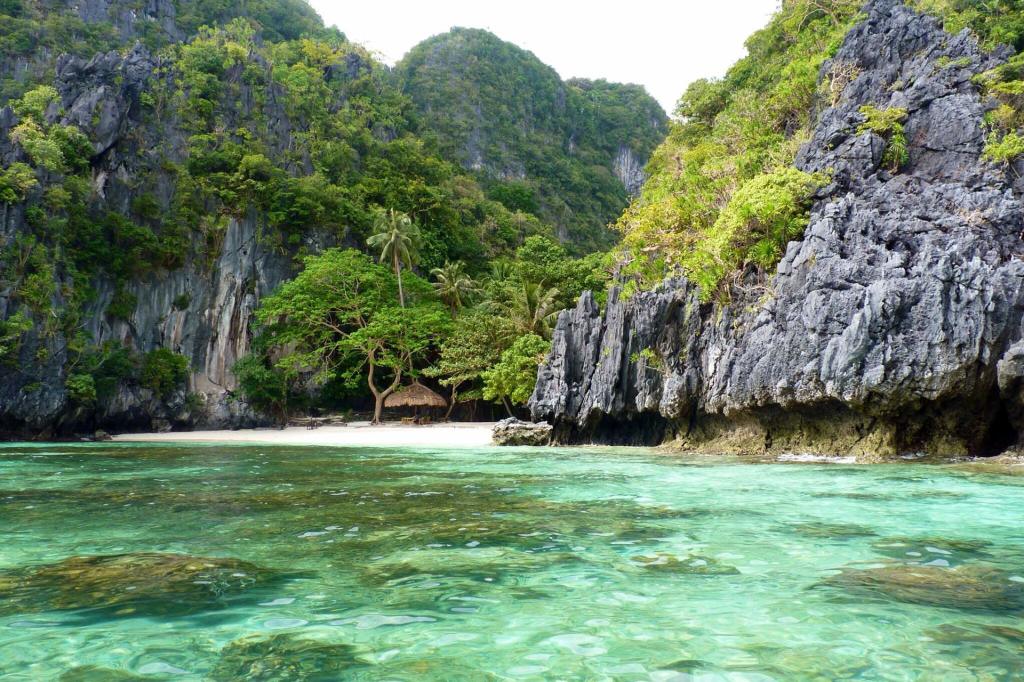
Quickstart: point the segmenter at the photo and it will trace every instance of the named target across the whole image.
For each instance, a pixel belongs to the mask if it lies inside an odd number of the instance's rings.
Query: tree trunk
[[[400,260],[396,255],[394,258],[394,263],[398,286],[398,290],[400,305],[403,309],[405,308],[403,288],[401,274],[401,265]]]
[[[504,405],[508,415],[510,418],[514,418],[515,416],[509,403],[507,397],[502,396],[502,401]]]
[[[458,384],[452,386],[450,402],[447,410],[444,417],[444,421],[448,421],[453,410],[456,404]]]
[[[386,398],[397,388],[401,380],[402,374],[402,368],[396,370],[395,377],[391,384],[384,390],[379,389],[375,382],[375,362],[372,354],[368,359],[368,370],[367,383],[375,399],[374,415],[371,423],[377,425],[382,424],[382,412]]]

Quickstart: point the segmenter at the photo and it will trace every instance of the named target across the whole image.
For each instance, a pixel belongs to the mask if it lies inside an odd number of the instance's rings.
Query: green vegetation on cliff
[[[1000,0],[982,5],[966,0],[913,0],[913,6],[941,18],[947,31],[957,32],[966,28],[974,33],[985,48],[994,49],[1001,44],[1013,46],[1018,52],[1002,65],[978,76],[974,80],[984,94],[992,99],[993,106],[986,116],[987,130],[986,158],[996,163],[1011,163],[1024,154],[1024,139],[1020,136],[1024,125],[1024,54],[1019,52],[1024,46],[1024,3],[1019,0]]]
[[[32,86],[36,80],[51,78],[56,58],[63,53],[89,57],[96,53],[127,48],[137,40],[153,50],[193,37],[203,26],[225,25],[235,18],[243,18],[259,28],[263,38],[273,41],[296,40],[305,36],[329,39],[344,38],[337,30],[325,28],[316,12],[303,0],[154,0],[148,3],[117,0],[107,3],[71,3],[60,0],[3,0],[0,4],[0,103],[18,96]],[[19,64],[26,66],[28,74],[16,68]]]
[[[355,370],[373,364],[383,381],[422,376],[469,397],[481,397],[485,375],[522,334],[549,335],[554,314],[586,288],[603,288],[608,273],[604,256],[570,257],[609,245],[606,229],[628,199],[616,163],[636,171],[664,134],[665,113],[641,88],[596,81],[563,81],[531,55],[478,31],[454,32],[477,45],[472,73],[462,70],[457,60],[415,62],[436,44],[428,40],[394,73],[335,29],[326,29],[304,1],[155,0],[144,8],[119,0],[107,4],[9,0],[0,6],[0,107],[8,105],[0,146],[7,162],[0,171],[0,214],[15,227],[0,248],[0,288],[9,300],[0,329],[0,354],[6,363],[32,354],[25,370],[42,372],[51,357],[60,358],[67,396],[77,407],[100,410],[121,384],[148,389],[162,400],[176,396],[192,369],[180,348],[152,348],[151,329],[135,329],[147,284],[182,270],[202,279],[212,274],[233,225],[254,225],[259,248],[294,262],[299,277],[285,287],[314,286],[303,269],[323,263],[310,256],[334,245],[358,250],[328,251],[320,258],[376,258],[387,246],[372,239],[384,215],[405,216],[414,229],[415,253],[390,259],[390,277],[418,303],[376,325],[404,333],[416,330],[405,318],[424,305],[444,311],[445,324],[425,336],[417,351],[386,351],[378,363],[351,350],[314,364],[315,338],[304,337],[305,357],[284,353],[272,312],[284,293],[269,299],[259,314],[264,333],[237,369],[245,394],[271,412],[310,398],[337,406],[352,397]],[[475,348],[468,366],[463,351],[459,329],[487,326],[486,343]],[[203,314],[196,299],[178,292],[157,325],[173,313]],[[461,151],[478,143],[485,168],[475,169]],[[366,276],[388,288],[381,266],[367,262]],[[485,127],[470,126],[466,114],[481,106]],[[471,80],[478,102],[461,97]],[[94,329],[125,342],[94,339]],[[22,343],[34,327],[30,350]]]
[[[578,79],[563,82],[557,73],[534,56],[484,30],[458,28],[427,40],[413,48],[397,67],[398,79],[415,106],[423,133],[436,140],[443,156],[474,172],[491,196],[512,209],[526,211],[552,224],[580,251],[610,246],[611,234],[605,230],[627,204],[627,189],[614,171],[632,158],[637,170],[665,135],[666,117],[658,104],[639,86]]]
[[[725,281],[749,264],[768,271],[780,258],[786,242],[802,234],[812,192],[826,179],[813,177],[791,168],[799,147],[809,136],[819,98],[827,97],[831,79],[851,78],[849,73],[835,73],[819,86],[818,73],[858,17],[859,0],[824,3],[808,0],[786,1],[767,27],[750,36],[746,44],[749,55],[735,64],[722,80],[699,80],[690,85],[680,100],[666,141],[656,150],[648,167],[651,174],[641,193],[619,220],[629,272],[635,279],[635,286],[648,287],[678,269],[701,286],[705,298],[726,290]]]
[[[861,0],[841,0],[825,3],[814,0],[786,0],[766,27],[747,40],[748,55],[735,64],[723,78],[692,82],[680,100],[666,141],[655,151],[648,166],[650,178],[616,225],[624,235],[621,253],[631,288],[650,288],[671,273],[682,273],[700,286],[704,298],[728,297],[732,286],[753,270],[765,278],[781,257],[787,241],[800,237],[806,226],[811,195],[828,178],[807,176],[792,167],[798,150],[808,138],[820,110],[835,103],[845,87],[861,73],[858,65],[833,62],[826,74],[820,69],[835,53],[849,29],[860,19]],[[989,127],[986,158],[1006,164],[1024,155],[1024,55],[1017,54],[1001,66],[974,79],[994,104],[986,119]],[[1018,50],[1024,47],[1024,1],[1008,0],[980,3],[969,0],[906,0],[915,9],[936,15],[951,34],[968,28],[987,50],[1006,44]],[[896,173],[908,160],[907,140],[902,127],[907,111],[864,106],[859,132],[873,131],[887,141],[882,165]],[[964,64],[946,63],[942,68],[956,68]]]

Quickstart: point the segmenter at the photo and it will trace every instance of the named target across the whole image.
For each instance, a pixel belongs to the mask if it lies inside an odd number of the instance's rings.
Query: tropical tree
[[[401,271],[403,263],[411,271],[417,259],[420,242],[420,234],[418,228],[408,215],[391,209],[378,211],[375,217],[375,233],[367,239],[368,247],[380,250],[379,263],[389,262],[395,274],[398,286],[398,295],[400,306],[405,308],[405,302]]]
[[[451,389],[447,418],[456,404],[462,399],[480,398],[481,376],[500,361],[502,352],[510,346],[518,332],[506,316],[489,313],[482,305],[468,310],[454,320],[452,332],[442,343],[437,363],[426,371],[429,376],[438,377],[441,385]],[[469,386],[468,390],[463,390],[463,386]]]
[[[256,315],[270,339],[267,346],[284,354],[274,364],[287,376],[310,375],[313,382],[324,383],[338,378],[353,388],[364,380],[374,398],[374,423],[380,423],[384,401],[399,387],[403,376],[413,373],[445,336],[451,323],[448,313],[438,303],[429,300],[430,286],[414,276],[409,279],[415,290],[424,294],[406,308],[393,305],[398,279],[387,270],[356,250],[330,249],[320,255],[305,258],[303,272],[264,300]]]
[[[381,424],[384,401],[400,386],[403,375],[411,374],[415,377],[417,363],[437,347],[447,331],[450,320],[444,309],[435,303],[420,303],[405,308],[387,307],[374,312],[366,325],[350,334],[346,340],[348,345],[360,361],[348,369],[344,377],[351,386],[358,381],[361,372],[365,371],[367,384],[375,400],[373,424]],[[390,382],[378,385],[381,375],[392,378]]]
[[[503,258],[491,261],[490,266],[489,279],[494,282],[500,283],[510,279],[514,273],[514,268],[513,263],[509,260]]]
[[[513,289],[509,298],[504,304],[505,312],[523,334],[534,334],[545,339],[550,337],[551,330],[559,312],[558,301],[559,291],[555,288],[547,288],[543,282],[536,283],[524,281]]]
[[[434,288],[438,295],[448,306],[452,316],[454,317],[458,309],[464,306],[467,299],[479,291],[479,284],[465,273],[463,261],[446,261],[443,267],[433,269],[431,273],[435,278]]]
[[[509,416],[513,416],[511,404],[526,404],[534,390],[539,366],[543,361],[550,348],[550,342],[534,334],[527,334],[516,339],[512,346],[503,352],[500,361],[492,368],[482,373],[484,383],[483,394],[486,400],[499,400],[504,404]]]

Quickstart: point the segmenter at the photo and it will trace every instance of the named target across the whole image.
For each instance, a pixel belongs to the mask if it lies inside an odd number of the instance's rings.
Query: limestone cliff
[[[229,368],[247,351],[251,336],[248,324],[259,298],[293,273],[292,259],[273,242],[259,237],[266,220],[255,214],[226,220],[217,250],[208,257],[194,251],[185,256],[182,268],[154,269],[127,282],[123,292],[134,305],[126,318],[107,314],[116,294],[114,281],[102,276],[91,282],[95,293],[81,312],[82,330],[95,345],[109,343],[142,351],[164,347],[187,357],[192,371],[188,385],[165,399],[140,386],[126,383],[88,419],[70,402],[66,387],[69,338],[63,333],[46,334],[41,326],[35,326],[21,344],[17,364],[0,372],[0,429],[47,434],[97,426],[120,429],[144,429],[210,425],[220,427],[257,423],[264,421],[230,399],[236,382]],[[144,120],[139,95],[151,87],[161,62],[146,49],[138,46],[123,57],[114,52],[97,55],[89,60],[65,56],[58,61],[55,83],[63,112],[60,121],[86,130],[93,145],[91,180],[95,200],[106,209],[126,213],[145,188],[137,186],[146,173],[155,173],[154,189],[166,206],[175,190],[171,173],[153,169],[155,164],[184,160],[188,152],[184,134],[173,122]],[[25,205],[6,206],[0,226],[0,243],[12,245],[26,223]],[[9,133],[18,119],[9,108],[0,110],[0,157],[8,163],[20,157]],[[0,319],[10,316],[15,304],[10,289],[0,292]],[[311,234],[304,239],[306,247],[319,248],[318,236]],[[283,107],[268,105],[268,111],[286,121]]]
[[[876,0],[866,5],[866,18],[850,32],[824,74],[837,62],[855,65],[857,75],[819,116],[814,134],[796,159],[799,169],[829,172],[832,182],[817,193],[804,239],[790,243],[775,275],[762,287],[753,281],[729,303],[702,304],[693,285],[678,279],[626,300],[613,293],[603,313],[586,294],[574,310],[562,313],[530,406],[535,418],[551,420],[561,441],[656,442],[675,439],[680,446],[715,452],[805,451],[876,456],[923,452],[943,454],[992,454],[1017,445],[1024,431],[1024,251],[1020,169],[984,159],[983,115],[989,107],[971,78],[1007,60],[1011,51],[982,52],[968,32],[946,35],[936,20],[916,13],[896,0]],[[885,141],[872,132],[859,133],[862,105],[905,108],[909,159],[897,173],[881,162]]]
[[[482,271],[488,258],[508,252],[521,242],[523,226],[556,234],[564,225],[527,219],[487,194],[476,178],[442,157],[436,138],[393,72],[336,29],[326,28],[304,0],[146,0],[26,0],[0,4],[0,269],[0,436],[70,436],[94,431],[238,426],[266,422],[236,399],[233,366],[253,342],[252,316],[261,298],[298,271],[297,257],[338,245],[364,247],[377,208],[385,206],[415,214],[428,247],[420,264],[425,270],[460,259]],[[620,91],[654,106],[652,115],[619,125],[623,145],[635,137],[645,141],[623,157],[622,183],[613,175],[610,156],[596,179],[573,179],[581,195],[600,194],[613,182],[612,203],[625,204],[625,184],[662,132],[664,113],[640,88],[598,82],[585,85],[596,94]],[[609,95],[575,118],[581,139],[591,140],[605,119],[617,117],[623,103]],[[144,381],[146,358],[160,351],[186,367],[172,390],[155,390],[160,378]],[[581,234],[603,232],[609,215],[581,216],[568,210]],[[544,149],[547,163],[568,162],[568,150]],[[492,136],[487,141],[520,153],[515,140]],[[533,126],[515,113],[505,122],[514,128]]]

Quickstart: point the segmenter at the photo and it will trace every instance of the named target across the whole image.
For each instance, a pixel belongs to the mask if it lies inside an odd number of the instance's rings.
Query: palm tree
[[[544,283],[523,282],[521,286],[515,289],[509,302],[506,311],[510,318],[524,333],[532,333],[545,338],[550,338],[551,328],[559,312],[556,306],[556,302],[559,292],[556,288],[545,288]]]
[[[514,270],[511,262],[505,259],[499,259],[491,262],[489,279],[494,282],[504,282],[512,277]]]
[[[392,265],[398,281],[399,300],[401,307],[405,308],[404,295],[401,277],[401,267],[403,263],[411,270],[417,257],[420,238],[419,230],[407,214],[390,209],[378,212],[375,220],[375,233],[367,239],[367,245],[380,251],[379,262],[389,261]]]
[[[464,263],[460,261],[452,262],[446,261],[443,267],[433,269],[431,273],[436,279],[434,287],[440,297],[448,306],[453,317],[455,316],[457,310],[463,306],[468,298],[479,291],[479,284],[464,272]]]

